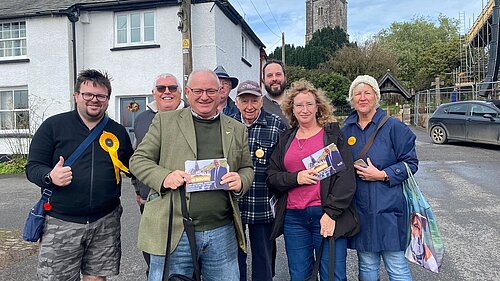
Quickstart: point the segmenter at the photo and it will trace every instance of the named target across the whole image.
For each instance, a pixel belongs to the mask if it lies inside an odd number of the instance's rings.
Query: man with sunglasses
[[[52,116],[43,122],[33,137],[30,147],[26,171],[27,179],[43,189],[51,186],[52,194],[49,201],[51,206],[46,213],[46,220],[40,244],[37,273],[38,280],[80,280],[81,273],[84,280],[106,280],[106,276],[118,275],[121,257],[120,220],[122,209],[120,202],[121,179],[115,168],[118,162],[127,166],[133,151],[127,131],[123,126],[110,119],[104,125],[104,129],[83,151],[70,167],[64,163],[97,126],[106,121],[105,116],[111,93],[111,85],[107,74],[90,69],[80,72],[75,87],[74,98],[76,105],[76,110]]]
[[[151,254],[149,281],[160,281],[162,277],[165,258],[170,197],[173,201],[173,218],[170,263],[170,274],[193,275],[193,265],[187,236],[182,223],[180,192],[185,192],[185,183],[191,180],[190,175],[185,172],[185,160],[201,160],[226,158],[230,170],[221,179],[221,184],[228,184],[228,190],[215,190],[187,193],[186,196],[189,213],[195,227],[196,247],[204,281],[239,281],[238,254],[238,247],[246,251],[237,199],[247,191],[253,181],[253,168],[248,145],[248,136],[246,126],[216,110],[220,100],[219,79],[212,70],[196,70],[190,74],[185,91],[190,108],[157,114],[152,123],[147,134],[137,148],[131,160],[131,171],[139,179],[152,188],[141,219],[138,242],[140,249]]]
[[[186,106],[181,97],[181,90],[178,85],[178,81],[176,77],[169,73],[158,75],[155,79],[152,90],[152,94],[154,101],[148,104],[146,110],[137,116],[134,123],[135,147],[140,143],[146,134],[153,119],[158,112],[163,112],[185,108]],[[143,183],[134,178],[133,177],[132,181],[136,194],[136,200],[140,208],[141,215],[143,212],[145,203],[151,189]],[[148,267],[146,274],[149,272],[149,264],[150,258],[148,253],[143,252],[143,255]]]
[[[214,71],[219,79],[220,87],[220,101],[218,107],[217,106],[218,111],[228,116],[233,116],[239,112],[239,111],[234,102],[229,95],[230,95],[231,90],[236,88],[239,82],[239,80],[235,77],[231,77],[221,65],[218,65]]]

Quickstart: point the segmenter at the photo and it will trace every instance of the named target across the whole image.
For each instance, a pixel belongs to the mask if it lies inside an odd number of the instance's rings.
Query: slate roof
[[[140,9],[150,7],[179,5],[178,0],[23,0],[0,0],[0,20],[12,19],[39,16],[56,15],[64,15],[75,10],[85,11],[86,10],[131,10],[135,8]],[[266,47],[241,16],[227,0],[192,0],[193,4],[199,3],[214,2],[233,23],[240,24],[245,31],[259,47]]]
[[[403,86],[397,78],[393,76],[389,69],[378,81],[381,93],[398,93],[400,94],[408,100],[410,100],[412,97],[411,93],[405,88]]]
[[[119,2],[115,0],[84,0],[80,1],[74,0],[2,0],[0,3],[0,19],[7,19],[31,16],[37,16],[55,14],[60,14],[70,8],[75,4],[112,2]]]

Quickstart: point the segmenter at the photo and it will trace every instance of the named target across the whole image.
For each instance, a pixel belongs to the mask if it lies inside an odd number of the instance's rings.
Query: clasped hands
[[[191,183],[191,176],[184,171],[180,170],[175,170],[166,176],[163,182],[163,186],[174,190],[181,186],[185,183]],[[241,178],[237,172],[228,172],[222,176],[220,184],[223,185],[227,183],[229,187],[227,190],[238,192],[242,189]]]

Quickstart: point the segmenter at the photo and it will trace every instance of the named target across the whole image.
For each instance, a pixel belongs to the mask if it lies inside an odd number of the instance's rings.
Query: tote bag
[[[444,253],[444,247],[441,235],[438,229],[436,218],[429,204],[421,192],[408,165],[405,163],[406,168],[408,175],[408,179],[403,182],[403,190],[407,205],[407,211],[410,228],[408,232],[408,245],[405,254],[407,260],[433,272],[438,273],[441,266]]]

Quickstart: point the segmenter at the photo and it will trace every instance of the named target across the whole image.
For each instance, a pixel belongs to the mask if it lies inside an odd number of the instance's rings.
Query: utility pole
[[[185,88],[187,81],[188,75],[191,73],[193,68],[192,63],[192,51],[191,28],[191,0],[177,0],[182,2],[179,12],[177,14],[180,19],[178,29],[182,34],[182,42],[183,64],[183,84]]]
[[[282,32],[282,61],[284,65],[285,63],[285,34],[286,33]]]

